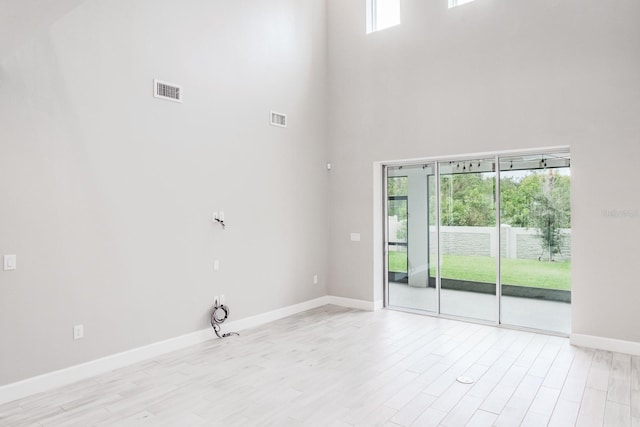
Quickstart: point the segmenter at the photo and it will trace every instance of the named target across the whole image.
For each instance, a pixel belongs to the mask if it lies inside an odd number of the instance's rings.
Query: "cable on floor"
[[[211,324],[216,334],[220,338],[225,338],[230,336],[235,335],[239,336],[239,333],[231,332],[220,334],[221,329],[220,325],[228,318],[229,314],[229,310],[228,306],[224,305],[215,306],[211,315]]]

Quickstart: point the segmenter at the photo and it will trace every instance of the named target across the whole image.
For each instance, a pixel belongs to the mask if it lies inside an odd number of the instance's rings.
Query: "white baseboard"
[[[235,321],[231,321],[224,324],[224,331],[228,330],[239,331],[260,326],[270,322],[308,310],[329,304],[329,296],[324,296],[318,298],[300,303],[253,316]]]
[[[213,338],[211,329],[194,332],[108,356],[23,380],[18,382],[5,385],[0,387],[0,404],[8,402],[66,385],[145,360],[192,345],[200,343]]]
[[[0,404],[8,402],[66,385],[120,368],[167,353],[216,338],[212,329],[209,328],[180,336],[105,357],[27,379],[18,382],[0,386]],[[329,304],[330,297],[326,296],[319,298],[235,321],[224,323],[224,331],[239,331],[259,326],[269,322],[308,310]]]
[[[332,296],[328,296],[328,303],[335,305],[363,310],[370,311],[374,311],[382,307],[382,301],[368,301],[352,299],[340,297]]]
[[[640,342],[627,341],[603,337],[579,334],[571,334],[570,341],[572,345],[622,353],[640,356]]]

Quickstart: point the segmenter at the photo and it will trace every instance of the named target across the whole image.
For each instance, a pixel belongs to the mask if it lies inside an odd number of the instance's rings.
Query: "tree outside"
[[[561,256],[565,237],[563,229],[570,228],[570,176],[560,174],[554,169],[547,169],[542,173],[530,172],[525,175],[504,173],[500,180],[501,196],[501,223],[515,227],[536,228],[541,244],[541,253],[540,260],[554,261],[556,256]],[[495,225],[494,183],[493,174],[472,173],[445,176],[441,177],[441,224],[447,226],[491,226]]]
[[[542,244],[542,252],[538,260],[554,261],[556,255],[562,256],[561,250],[566,237],[563,232],[563,228],[570,228],[570,207],[569,186],[568,177],[564,177],[554,174],[551,168],[547,174],[540,176],[542,182],[540,191],[533,197],[532,204],[532,219],[533,225],[538,231],[538,235]],[[563,183],[562,178],[566,178]]]
[[[562,260],[562,250],[566,237],[563,230],[571,227],[570,202],[570,176],[557,169],[550,168],[542,171],[503,173],[500,180],[501,194],[501,223],[509,226],[535,229],[540,242],[540,261],[555,261]],[[494,173],[467,173],[441,176],[441,226],[495,226]],[[396,239],[406,242],[407,226],[407,203],[398,199],[395,203],[389,203],[389,216],[397,216],[399,223]],[[407,177],[390,177],[388,181],[388,196],[407,196]],[[430,183],[431,203],[435,204],[435,189],[433,181]],[[432,210],[430,222],[435,224],[435,214]]]

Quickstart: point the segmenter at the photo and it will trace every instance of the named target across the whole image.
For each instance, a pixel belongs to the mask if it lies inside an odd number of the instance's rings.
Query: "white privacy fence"
[[[444,255],[476,256],[496,256],[496,241],[498,234],[495,227],[450,226],[444,226],[440,228],[441,242],[441,250]],[[523,259],[536,259],[548,256],[548,251],[543,248],[543,242],[539,235],[539,231],[534,228],[523,228],[504,225],[501,228],[501,254],[502,258]],[[558,261],[571,259],[571,229],[560,229],[564,237],[560,255],[554,255],[554,259]],[[392,215],[389,219],[389,235],[391,241],[402,241],[397,234],[401,227],[396,217]],[[429,236],[431,242],[435,242],[436,235],[435,226],[431,226]],[[431,250],[435,252],[435,244],[431,244]],[[410,229],[408,235],[412,236]]]
[[[498,235],[495,227],[475,227],[445,226],[440,228],[442,254],[451,255],[461,255],[496,256],[496,242]],[[543,242],[539,235],[539,230],[531,228],[512,227],[504,224],[501,228],[501,257],[516,259],[537,259],[548,255],[548,249],[543,249]],[[562,229],[561,232],[564,236],[561,253],[553,257],[557,260],[571,260],[571,250],[570,229]],[[435,227],[430,227],[430,239],[435,239]]]

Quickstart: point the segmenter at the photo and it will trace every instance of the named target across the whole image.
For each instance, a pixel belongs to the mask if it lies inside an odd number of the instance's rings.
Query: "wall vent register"
[[[282,113],[274,112],[276,111],[271,111],[270,117],[270,121],[271,125],[281,127],[287,127],[287,115]]]
[[[182,86],[156,79],[154,79],[154,97],[175,102],[183,103],[182,102],[183,95]]]

